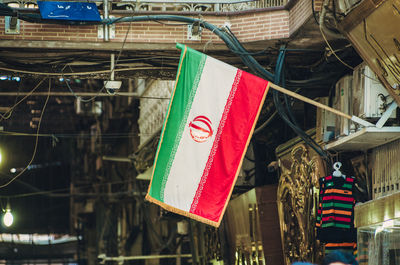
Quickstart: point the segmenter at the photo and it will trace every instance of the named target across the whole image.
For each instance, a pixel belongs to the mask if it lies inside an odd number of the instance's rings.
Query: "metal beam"
[[[122,42],[90,42],[52,41],[42,40],[44,41],[36,40],[0,40],[0,48],[15,48],[38,49],[63,50],[96,51],[117,51],[121,50]],[[133,43],[125,42],[123,49],[125,51],[169,51],[167,50],[177,51],[176,47],[176,43]],[[197,50],[201,50],[205,49],[208,51],[230,51],[225,43],[213,43],[209,44],[205,43],[190,43],[190,47]],[[257,51],[265,49],[265,47],[270,46],[274,47],[279,40],[266,40],[247,43],[242,43],[248,51]],[[292,48],[301,47],[298,45],[294,45]]]
[[[121,48],[122,42],[77,42],[55,41],[19,40],[0,40],[0,48],[21,48],[44,49],[51,49],[74,50],[86,50],[109,51],[119,51]],[[145,51],[159,51],[172,50],[177,51],[175,43],[125,43],[124,47],[124,51]],[[224,43],[217,44],[213,43],[213,44],[207,46],[207,50],[220,51],[227,51],[229,50]],[[195,49],[203,49],[207,43],[193,43],[189,45]]]

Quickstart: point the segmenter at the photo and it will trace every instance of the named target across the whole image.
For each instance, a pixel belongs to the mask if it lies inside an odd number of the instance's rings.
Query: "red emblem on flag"
[[[210,120],[207,117],[203,116],[197,116],[189,123],[190,133],[191,136],[193,140],[200,143],[204,142],[213,135],[213,131],[211,126],[212,124]]]

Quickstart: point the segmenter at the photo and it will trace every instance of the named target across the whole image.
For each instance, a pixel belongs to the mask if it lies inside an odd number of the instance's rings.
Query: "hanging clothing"
[[[340,243],[325,243],[325,255],[326,255],[333,251],[338,250],[339,250],[353,254],[356,258],[357,256],[357,243],[355,242],[344,242]]]
[[[325,243],[326,252],[328,252],[339,249],[354,252],[356,248],[356,238],[357,240],[356,230],[354,227],[354,210],[355,200],[353,194],[355,179],[354,177],[341,177],[328,176],[320,178],[319,182],[320,186],[319,205],[317,215],[317,220],[316,224],[317,228],[317,238],[320,242]]]

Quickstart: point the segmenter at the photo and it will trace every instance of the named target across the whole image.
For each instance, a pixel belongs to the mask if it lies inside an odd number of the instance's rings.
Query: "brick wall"
[[[71,26],[65,25],[43,24],[37,24],[20,21],[20,34],[5,34],[4,30],[5,26],[4,17],[0,17],[0,40],[42,40],[75,41],[103,41],[97,38],[97,27],[93,26]]]
[[[248,42],[264,40],[287,38],[289,37],[289,12],[286,10],[278,10],[274,11],[248,14],[234,17],[231,18],[232,27],[231,29],[241,42]]]
[[[289,24],[290,34],[292,34],[302,25],[308,20],[311,15],[312,17],[312,5],[311,7],[312,1],[310,0],[299,0],[291,9],[289,12]]]
[[[203,19],[217,26],[223,26],[225,22],[230,24],[232,32],[236,35],[241,42],[251,42],[265,40],[288,38],[311,14],[311,0],[299,0],[290,11],[286,10],[276,10],[250,13],[246,13],[230,16],[202,15]],[[112,42],[122,42],[130,26],[131,26],[126,42],[145,43],[172,43],[176,42],[195,43],[208,43],[212,42],[219,43],[223,42],[215,34],[207,30],[203,30],[201,41],[187,41],[187,26],[177,22],[168,22],[164,21],[163,23],[152,22],[128,23],[117,23],[115,26],[115,38],[110,40]],[[42,24],[36,24],[20,21],[20,34],[11,35],[5,34],[4,27],[4,17],[0,17],[0,40],[27,40],[50,41],[91,42],[103,42],[103,38],[98,38],[98,26],[77,26]]]

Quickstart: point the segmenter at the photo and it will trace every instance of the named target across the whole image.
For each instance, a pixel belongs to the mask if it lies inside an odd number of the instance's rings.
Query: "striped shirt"
[[[354,209],[355,201],[353,193],[355,177],[340,177],[326,176],[319,179],[320,185],[319,206],[318,208],[316,225],[317,227],[317,237],[321,242],[330,243],[341,243],[346,242],[350,243],[356,240],[354,225]]]

